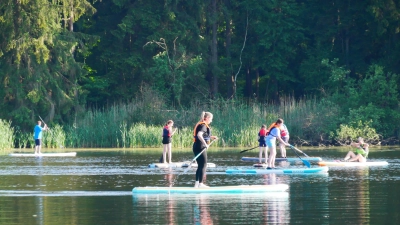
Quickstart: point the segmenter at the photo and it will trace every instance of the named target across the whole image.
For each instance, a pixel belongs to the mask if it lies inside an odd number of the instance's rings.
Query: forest
[[[172,118],[180,130],[187,130],[188,134],[182,133],[176,144],[185,147],[190,145],[183,137],[190,139],[190,132],[202,110],[215,113],[214,129],[224,140],[221,146],[252,146],[260,126],[282,117],[290,130],[295,143],[309,145],[342,145],[361,135],[374,144],[398,144],[400,117],[399,105],[400,59],[400,1],[388,0],[175,0],[1,0],[0,8],[0,133],[13,133],[5,146],[23,147],[32,145],[31,134],[39,115],[52,127],[54,143],[47,146],[92,147],[152,147],[159,139],[139,136],[147,132],[159,133],[164,122]]]

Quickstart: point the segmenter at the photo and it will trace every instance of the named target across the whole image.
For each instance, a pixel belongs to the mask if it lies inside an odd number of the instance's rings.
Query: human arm
[[[174,134],[177,130],[177,128],[176,128],[172,131],[172,127],[170,128],[172,132],[171,132],[171,136],[174,135]]]
[[[291,144],[287,143],[284,141],[283,140],[279,135],[277,138],[280,142],[286,146],[288,146],[289,148],[290,145]]]
[[[204,131],[199,131],[197,135],[198,139],[202,142],[205,147],[208,148],[209,146],[206,142],[203,137]]]

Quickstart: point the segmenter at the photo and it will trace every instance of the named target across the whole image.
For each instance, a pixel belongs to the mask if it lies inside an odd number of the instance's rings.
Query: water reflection
[[[167,221],[168,224],[180,224],[184,223],[199,224],[231,224],[235,223],[244,224],[255,223],[259,224],[261,220],[264,224],[272,223],[276,223],[280,224],[290,222],[288,192],[278,192],[276,193],[233,194],[172,194],[168,195],[164,194],[139,194],[133,196],[133,212],[138,211],[145,212],[145,215],[134,214],[139,225],[146,222],[142,219],[147,217],[147,221]],[[187,218],[191,221],[177,221],[178,218],[182,219],[182,217]],[[163,213],[159,211],[164,208]]]
[[[348,169],[343,171],[344,178],[344,182],[339,180],[335,182],[340,183],[340,186],[336,185],[332,185],[329,190],[331,195],[329,199],[335,199],[341,203],[340,208],[343,212],[345,216],[356,224],[369,224],[370,216],[370,195],[369,178],[370,168],[355,168],[353,169]],[[332,207],[338,207],[336,202],[332,202]],[[340,216],[335,213],[331,216]]]

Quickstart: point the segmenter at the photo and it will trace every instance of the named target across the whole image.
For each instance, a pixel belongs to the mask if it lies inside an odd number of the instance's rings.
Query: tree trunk
[[[231,67],[231,54],[230,50],[231,46],[232,31],[231,28],[231,18],[229,14],[230,5],[230,1],[228,0],[224,0],[225,8],[223,12],[225,17],[225,24],[226,28],[225,31],[225,40],[226,48],[225,46],[226,54],[226,76],[227,98],[231,97],[233,93],[233,77],[234,75]]]
[[[218,92],[218,63],[217,38],[217,9],[216,0],[212,0],[212,13],[211,17],[212,21],[212,32],[211,53],[211,66],[212,72],[211,70],[212,76],[212,94],[214,97],[217,96]]]
[[[246,88],[245,92],[247,97],[251,98],[253,95],[252,87],[251,70],[250,66],[248,66],[246,72]]]

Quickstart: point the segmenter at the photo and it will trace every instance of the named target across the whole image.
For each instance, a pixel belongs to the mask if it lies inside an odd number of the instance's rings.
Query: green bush
[[[370,127],[369,124],[372,122],[366,122],[359,121],[348,124],[341,124],[339,129],[337,129],[335,134],[331,134],[334,139],[338,142],[343,145],[347,145],[354,141],[359,137],[363,137],[365,142],[371,143],[372,144],[376,144],[379,142],[380,138],[375,129]]]

